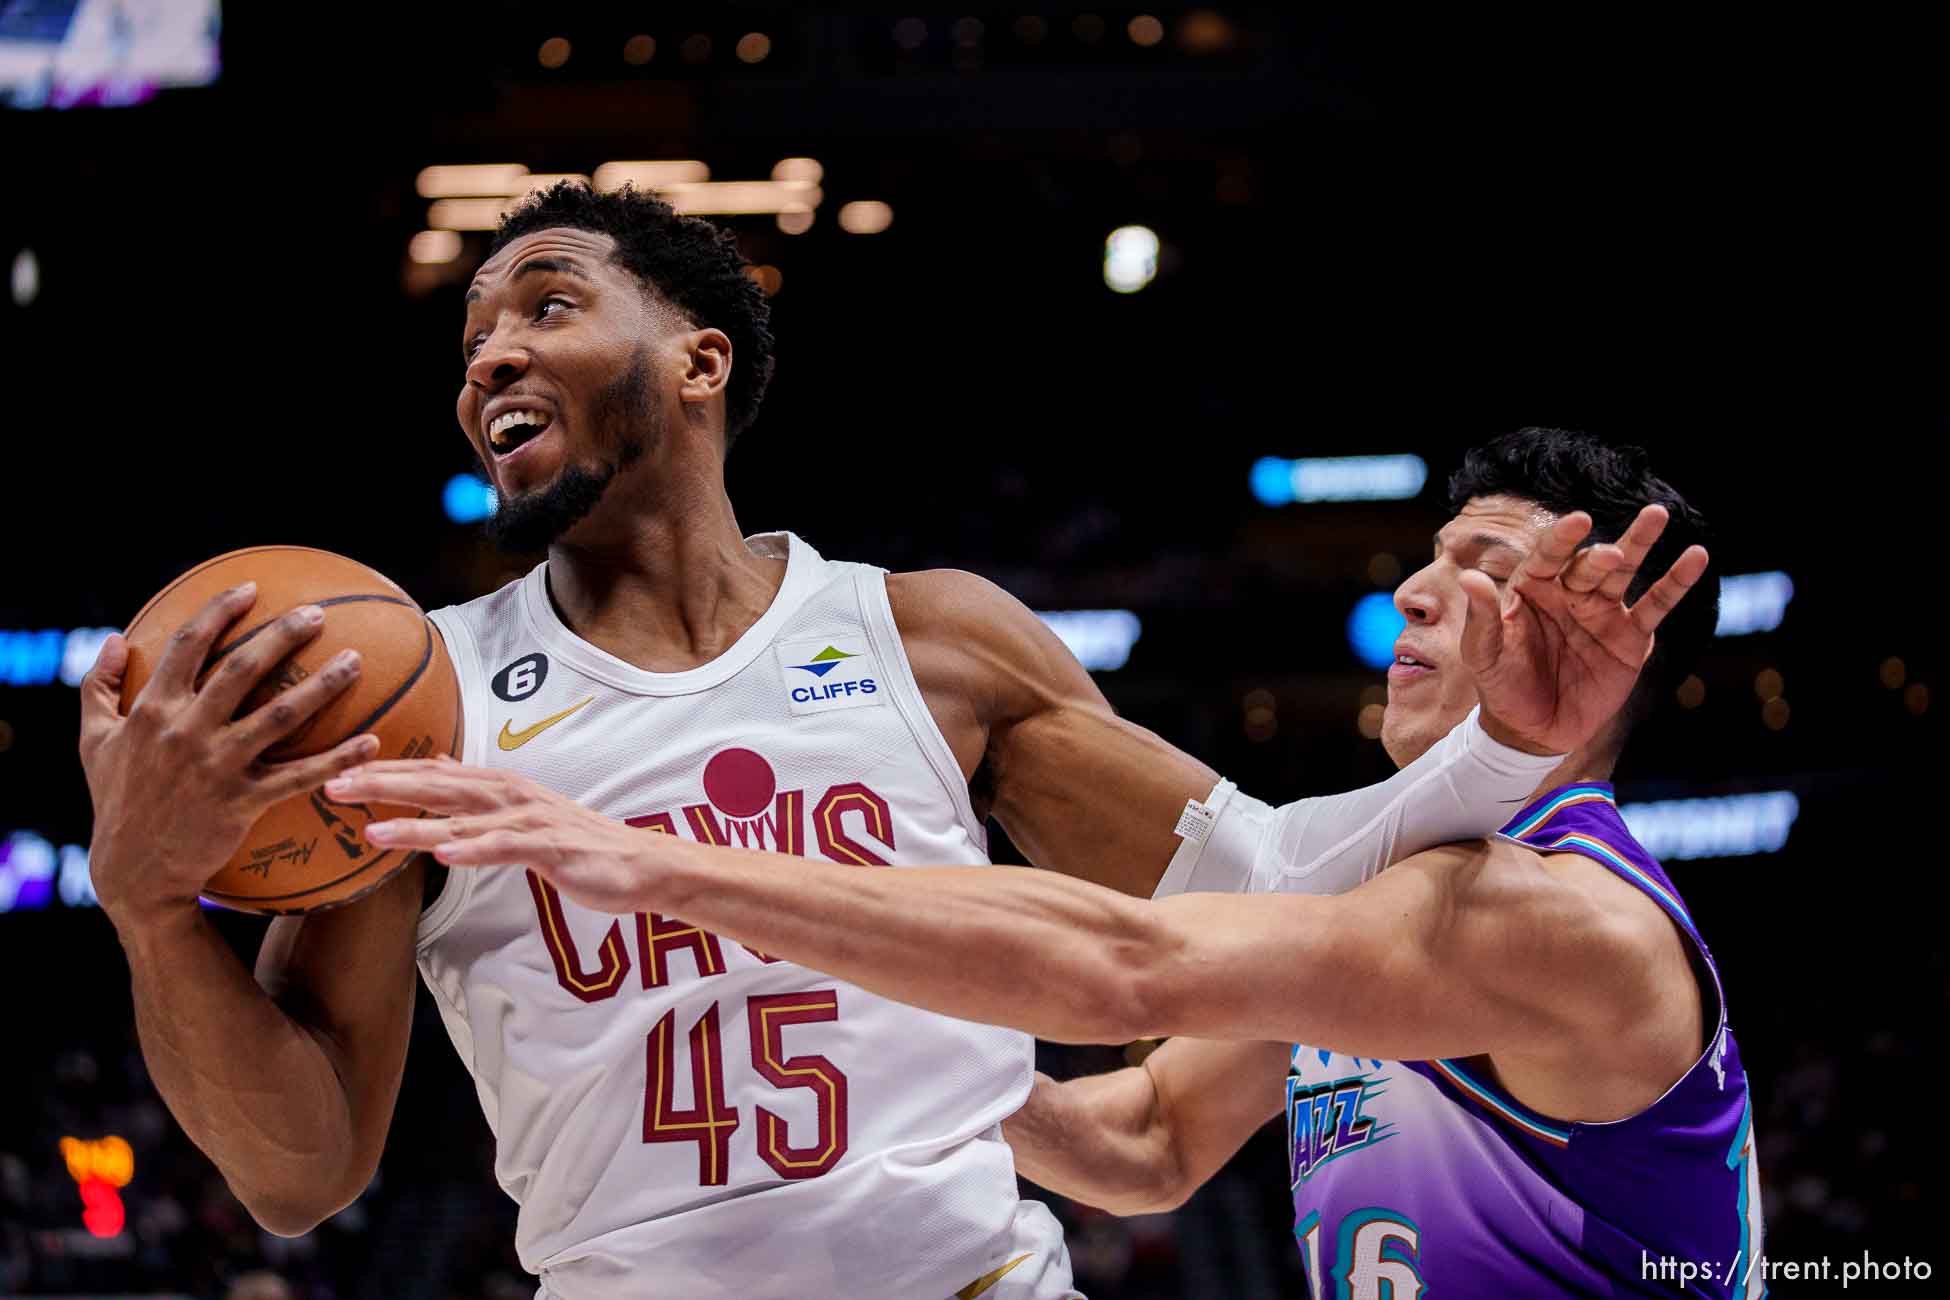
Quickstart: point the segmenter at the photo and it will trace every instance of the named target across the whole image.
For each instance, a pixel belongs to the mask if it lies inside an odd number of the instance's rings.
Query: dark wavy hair
[[[661,200],[628,187],[600,194],[580,182],[563,181],[521,203],[502,218],[490,250],[490,256],[516,239],[539,230],[564,227],[610,235],[617,244],[614,260],[697,326],[720,329],[731,341],[733,368],[726,390],[726,449],[754,421],[774,370],[774,338],[769,325],[769,305],[731,233],[700,219],[680,215]]]
[[[1644,449],[1634,446],[1613,446],[1588,433],[1555,428],[1528,427],[1500,436],[1468,452],[1447,486],[1452,512],[1474,498],[1505,495],[1529,501],[1559,516],[1582,509],[1594,519],[1588,544],[1618,540],[1646,504],[1661,504],[1669,514],[1668,525],[1628,589],[1627,600],[1637,600],[1690,545],[1707,542],[1708,528],[1704,516],[1669,483],[1651,472]],[[1658,698],[1690,673],[1716,632],[1719,591],[1719,577],[1711,568],[1658,628],[1652,660],[1646,665],[1624,716],[1628,728],[1644,718]]]

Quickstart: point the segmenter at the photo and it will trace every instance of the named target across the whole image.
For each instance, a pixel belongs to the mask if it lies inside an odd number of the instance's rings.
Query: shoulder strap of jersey
[[[890,694],[909,731],[940,782],[965,830],[977,846],[987,853],[986,825],[973,811],[968,785],[958,762],[929,709],[915,677],[891,609],[886,586],[887,572],[871,566],[854,565],[854,586],[866,636],[887,677]]]

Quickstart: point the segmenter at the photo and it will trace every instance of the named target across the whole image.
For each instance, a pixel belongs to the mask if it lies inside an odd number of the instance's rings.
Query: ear
[[[680,400],[687,403],[706,403],[725,395],[732,367],[732,345],[727,335],[713,327],[691,332],[685,339],[686,365],[679,391]]]

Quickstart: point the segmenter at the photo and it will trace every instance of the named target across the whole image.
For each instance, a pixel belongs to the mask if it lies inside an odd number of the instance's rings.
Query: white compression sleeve
[[[1184,892],[1294,892],[1320,895],[1346,892],[1401,858],[1441,844],[1493,834],[1514,815],[1565,757],[1529,755],[1493,740],[1481,726],[1478,709],[1427,752],[1385,782],[1349,793],[1301,800],[1275,808],[1240,792],[1231,782],[1222,781],[1203,804],[1189,805],[1177,828],[1182,841],[1153,896],[1160,898]]]

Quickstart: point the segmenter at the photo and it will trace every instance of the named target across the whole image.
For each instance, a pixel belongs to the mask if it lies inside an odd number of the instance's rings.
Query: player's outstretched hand
[[[1499,740],[1538,753],[1568,753],[1584,745],[1624,706],[1651,651],[1657,626],[1707,571],[1706,549],[1693,545],[1636,602],[1627,605],[1626,592],[1668,522],[1665,508],[1649,504],[1619,541],[1579,549],[1593,525],[1589,515],[1577,511],[1558,520],[1544,535],[1500,595],[1489,576],[1474,570],[1461,575],[1468,606],[1462,643],[1464,664],[1477,679],[1485,727]]]
[[[515,772],[462,765],[444,758],[369,762],[327,783],[326,794],[334,800],[386,803],[421,808],[432,816],[376,822],[366,828],[366,838],[375,845],[429,852],[441,863],[458,867],[516,864],[533,869],[570,898],[597,911],[618,914],[642,910],[654,889],[658,851],[677,851],[683,840],[647,832],[593,811]]]
[[[244,716],[236,715],[249,694],[285,658],[318,635],[323,619],[315,605],[270,620],[259,634],[237,640],[217,668],[203,673],[212,645],[255,604],[255,585],[247,583],[213,598],[175,634],[126,716],[120,711],[129,650],[122,636],[110,636],[81,687],[80,753],[96,817],[90,857],[91,876],[103,909],[119,926],[193,904],[198,892],[236,851],[258,815],[283,798],[315,788],[330,776],[372,756],[379,744],[372,735],[355,736],[323,754],[274,764],[261,763],[258,756],[294,731],[355,681],[360,671],[356,651],[344,651],[315,674]]]

